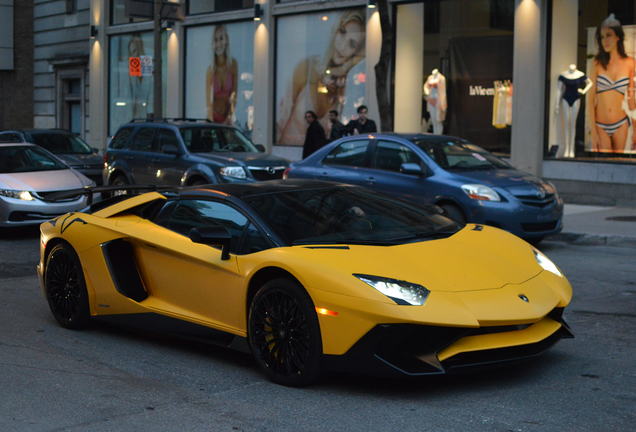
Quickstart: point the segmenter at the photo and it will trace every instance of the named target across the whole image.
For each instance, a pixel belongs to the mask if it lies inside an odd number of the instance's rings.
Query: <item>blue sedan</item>
[[[420,203],[438,205],[450,217],[462,223],[470,222],[499,227],[529,240],[537,242],[545,236],[560,232],[562,228],[563,203],[552,184],[528,173],[520,171],[478,146],[457,137],[423,134],[372,134],[346,137],[333,142],[301,161],[292,164],[286,172],[286,177],[319,179],[355,184]]]

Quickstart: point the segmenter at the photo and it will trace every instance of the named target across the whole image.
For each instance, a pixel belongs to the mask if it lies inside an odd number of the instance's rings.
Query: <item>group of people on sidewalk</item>
[[[305,119],[308,124],[303,150],[303,159],[310,155],[328,143],[344,136],[377,132],[377,128],[374,121],[367,118],[368,109],[366,105],[361,105],[357,108],[358,118],[350,121],[345,125],[339,121],[339,113],[335,110],[329,111],[329,119],[331,126],[329,137],[327,137],[324,129],[318,120],[315,112],[310,110],[305,112]]]

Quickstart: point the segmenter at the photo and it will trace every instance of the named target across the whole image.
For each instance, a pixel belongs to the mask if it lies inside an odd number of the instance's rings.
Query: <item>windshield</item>
[[[286,191],[247,197],[245,200],[287,245],[305,244],[363,244],[392,245],[448,236],[456,232],[460,227],[454,222],[438,213],[430,207],[419,208],[404,202],[380,195],[362,189],[346,187],[326,187],[328,188]]]
[[[446,139],[437,141],[425,140],[414,140],[413,142],[430,156],[441,168],[449,170],[469,170],[492,169],[511,169],[510,165],[478,146],[464,141]]]
[[[33,146],[11,146],[9,147],[0,147],[0,173],[4,174],[9,173],[29,172],[38,171],[56,170],[67,169],[68,167],[50,156],[40,148]]]
[[[34,143],[55,154],[89,154],[93,153],[93,149],[80,138],[72,134],[54,133],[31,133]]]
[[[218,152],[258,152],[254,144],[237,129],[228,127],[185,127],[180,129],[183,140],[189,152],[197,153]]]

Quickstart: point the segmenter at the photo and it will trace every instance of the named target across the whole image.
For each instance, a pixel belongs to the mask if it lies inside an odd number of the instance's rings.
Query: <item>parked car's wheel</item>
[[[441,204],[440,206],[444,213],[444,215],[462,225],[466,223],[466,219],[461,209],[455,205],[451,204]]]
[[[124,187],[128,185],[128,181],[127,180],[123,175],[119,174],[120,175],[116,175],[111,181],[110,184],[111,186],[120,187]],[[127,195],[127,191],[123,190],[122,190],[116,190],[111,192],[111,196]]]
[[[45,287],[46,297],[51,311],[55,318],[62,327],[73,329],[85,328],[89,324],[90,316],[87,292],[83,272],[80,261],[72,247],[64,243],[60,243],[53,247],[46,260],[45,269]]]
[[[289,279],[281,278],[266,282],[258,291],[252,299],[249,311],[248,333],[250,348],[257,362],[271,380],[277,383],[289,386],[302,386],[310,384],[319,378],[322,354],[322,345],[318,320],[313,303],[308,295],[298,283]]]

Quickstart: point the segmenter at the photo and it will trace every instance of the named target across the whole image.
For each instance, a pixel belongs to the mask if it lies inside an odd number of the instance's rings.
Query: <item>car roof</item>
[[[287,179],[283,180],[272,180],[249,183],[234,183],[198,186],[194,188],[187,188],[180,191],[179,195],[184,196],[212,196],[216,197],[221,196],[230,196],[242,199],[253,196],[313,189],[344,188],[355,188],[356,186],[340,183],[306,179]]]
[[[435,142],[445,140],[454,140],[462,142],[468,142],[465,139],[454,136],[446,135],[442,135],[427,133],[408,133],[386,132],[382,132],[378,133],[374,133],[368,134],[375,139],[386,137],[396,137],[405,139],[410,140],[419,140]]]
[[[211,126],[216,127],[233,128],[233,126],[212,122],[206,119],[180,118],[170,118],[166,119],[156,120],[139,119],[135,119],[121,126],[123,127],[138,126],[155,127],[164,126],[187,127],[209,127]]]

